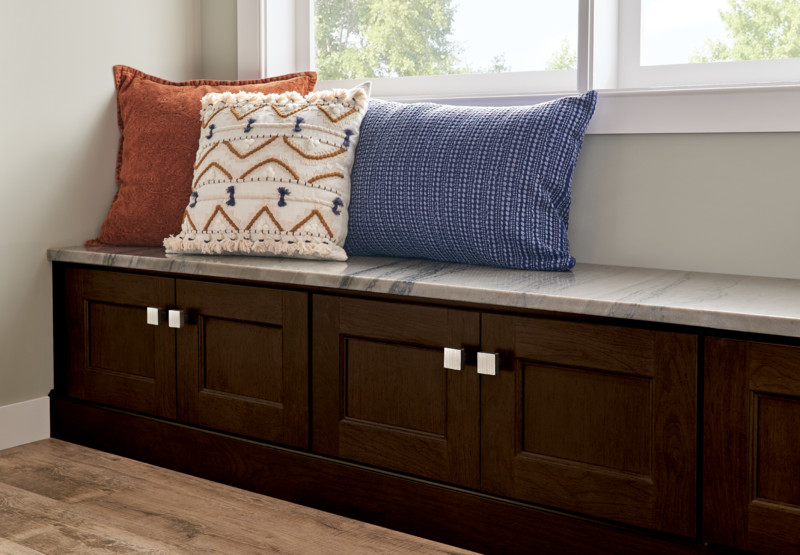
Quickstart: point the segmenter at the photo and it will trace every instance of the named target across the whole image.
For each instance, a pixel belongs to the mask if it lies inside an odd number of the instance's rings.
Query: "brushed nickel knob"
[[[499,368],[499,353],[492,353],[478,352],[477,359],[477,370],[479,374],[490,375],[496,375]]]
[[[463,370],[465,359],[465,349],[457,349],[444,347],[444,368],[459,371]]]
[[[158,326],[161,322],[163,314],[163,311],[156,307],[147,307],[146,312],[147,316],[146,321],[148,325]]]
[[[185,323],[185,313],[180,310],[168,310],[168,324],[170,328],[174,328],[179,329],[184,327]]]

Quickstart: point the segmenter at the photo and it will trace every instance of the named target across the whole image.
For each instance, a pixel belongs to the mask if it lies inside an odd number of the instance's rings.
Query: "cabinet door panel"
[[[69,394],[74,396],[117,407],[170,418],[175,418],[175,387],[174,332],[164,323],[156,327],[146,323],[146,307],[155,307],[163,310],[172,305],[174,297],[173,281],[166,278],[94,270],[70,269],[66,273],[66,281],[71,282],[74,298],[72,311],[80,314],[81,327],[67,331],[75,345],[82,345],[83,349],[73,349]]]
[[[800,547],[800,463],[800,348],[788,346],[707,337],[705,353],[705,395],[704,490],[704,537],[707,541],[765,553],[795,553]]]
[[[477,349],[480,317],[476,313],[417,305],[321,296],[314,296],[313,449],[318,452],[389,469],[472,487],[478,486],[479,410],[478,379],[474,362],[461,371],[443,369],[443,347]]]
[[[482,490],[556,508],[689,536],[696,532],[696,340],[695,336],[590,324],[485,314],[482,321],[483,350],[501,353],[501,368],[496,376],[482,376]]]
[[[256,287],[178,280],[176,290],[178,305],[188,310],[188,324],[178,333],[179,418],[187,422],[260,439],[301,447],[308,446],[308,377],[307,296],[303,293],[282,291]]]
[[[651,379],[582,369],[522,363],[523,382],[522,410],[526,417],[522,437],[521,451],[585,463],[605,468],[644,475],[648,474],[651,464],[652,429],[649,424],[652,420],[652,384]]]

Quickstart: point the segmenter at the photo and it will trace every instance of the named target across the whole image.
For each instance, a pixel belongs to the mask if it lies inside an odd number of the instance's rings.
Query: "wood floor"
[[[360,522],[53,439],[0,451],[0,554],[110,553],[187,554],[212,553],[231,554],[282,553],[301,554],[470,553],[462,550]]]

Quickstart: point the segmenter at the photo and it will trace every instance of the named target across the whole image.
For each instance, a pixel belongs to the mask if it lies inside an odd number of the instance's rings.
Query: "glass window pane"
[[[482,0],[314,0],[315,18],[316,67],[321,79],[331,79],[528,71],[551,69],[576,69],[578,0],[554,2],[550,0],[495,0],[489,4]]]
[[[747,60],[800,58],[800,0],[642,0],[641,17],[641,41],[640,62],[642,66]]]

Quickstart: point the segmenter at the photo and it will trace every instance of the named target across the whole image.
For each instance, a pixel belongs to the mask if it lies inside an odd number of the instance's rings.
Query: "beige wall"
[[[202,0],[202,70],[204,78],[214,79],[233,80],[237,79],[237,11],[236,0]]]
[[[570,221],[570,241],[574,256],[581,262],[780,277],[800,278],[800,133],[740,133],[728,134],[591,135],[586,138],[573,181],[573,202]]]
[[[0,0],[0,104],[3,108],[0,126],[3,201],[0,211],[0,406],[46,396],[52,385],[52,335],[50,267],[46,260],[46,247],[79,244],[97,233],[115,190],[114,171],[118,137],[111,66],[124,63],[171,80],[197,78],[201,74],[200,3],[190,0]]]

